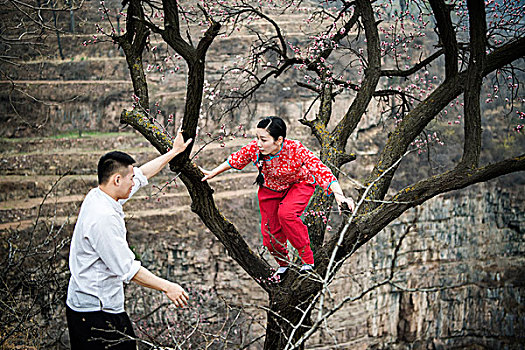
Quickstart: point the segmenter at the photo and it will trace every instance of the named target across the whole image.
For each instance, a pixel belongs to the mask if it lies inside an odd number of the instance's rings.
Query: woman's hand
[[[208,171],[199,167],[199,169],[203,172],[205,176],[201,179],[201,181],[205,181],[210,179],[227,170],[231,169],[231,167],[227,161],[210,171]]]
[[[329,187],[329,188],[333,193],[337,202],[338,206],[339,214],[341,214],[341,205],[346,204],[350,210],[351,211],[353,212],[355,208],[355,204],[352,198],[350,197],[345,197],[345,196],[338,182],[334,180]]]
[[[350,197],[346,197],[341,193],[334,193],[335,198],[338,205],[338,209],[340,214],[341,214],[341,208],[343,204],[346,204],[352,213],[353,211],[354,213],[355,205],[354,200]]]
[[[198,168],[203,172],[205,176],[200,180],[204,182],[216,176],[217,175],[212,172],[214,171],[209,171],[204,169],[200,167]]]

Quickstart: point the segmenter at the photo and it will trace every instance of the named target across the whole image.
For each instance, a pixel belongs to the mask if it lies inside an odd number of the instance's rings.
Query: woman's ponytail
[[[264,175],[262,174],[263,162],[264,161],[260,160],[257,166],[258,168],[258,174],[254,183],[255,184],[259,185],[257,186],[262,186],[264,183]],[[262,158],[262,154],[260,154],[259,157]]]

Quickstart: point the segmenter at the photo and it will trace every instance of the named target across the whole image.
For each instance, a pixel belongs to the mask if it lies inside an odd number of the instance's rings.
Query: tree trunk
[[[74,11],[72,10],[70,10],[70,31],[71,33],[75,33],[75,24]]]
[[[303,299],[292,297],[292,293],[279,292],[270,297],[270,310],[267,311],[267,318],[266,335],[264,347],[265,350],[281,350],[286,348],[287,344],[295,344],[307,330],[308,331],[311,327],[310,311],[305,316],[297,302]],[[301,304],[308,308],[308,301]],[[298,323],[302,323],[300,327],[294,328]],[[304,349],[304,343],[297,348]]]
[[[57,37],[57,45],[61,59],[64,60],[65,58],[64,54],[63,53],[60,35],[60,32],[57,26],[57,15],[55,10],[52,11],[54,23],[56,35]],[[54,7],[54,3],[52,6]]]

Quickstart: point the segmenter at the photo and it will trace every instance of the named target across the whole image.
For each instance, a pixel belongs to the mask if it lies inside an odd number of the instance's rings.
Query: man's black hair
[[[135,160],[129,155],[123,152],[117,151],[113,151],[108,153],[107,153],[101,157],[98,163],[97,171],[98,175],[98,183],[103,184],[107,182],[112,175],[122,170],[122,168],[126,168],[130,165],[134,164]]]

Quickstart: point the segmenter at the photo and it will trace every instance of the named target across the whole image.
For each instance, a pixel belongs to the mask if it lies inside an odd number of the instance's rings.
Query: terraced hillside
[[[39,208],[42,217],[48,219],[54,218],[60,224],[67,218],[76,216],[81,201],[89,189],[96,186],[96,163],[104,152],[116,149],[124,151],[134,156],[139,165],[159,155],[157,151],[138,134],[132,132],[115,134],[109,133],[77,138],[13,139],[2,139],[0,148],[2,156],[0,170],[2,176],[0,181],[2,210],[1,221],[1,229],[25,228],[35,217]],[[173,175],[166,169],[140,194],[127,204],[127,210],[135,220],[139,221],[158,212],[165,214],[189,211],[189,199],[180,181],[173,181]],[[255,174],[249,173],[229,174],[212,181],[219,192],[216,198],[231,198],[237,196],[243,197],[255,193],[253,186],[246,186]],[[225,158],[230,150],[219,145],[209,145],[202,154],[202,167],[210,166],[214,159]],[[233,147],[238,147],[244,140],[229,143]],[[213,153],[214,157],[206,157],[207,153]]]
[[[56,25],[64,30],[60,35],[60,44],[64,58],[59,57],[57,36],[52,32],[46,33],[43,47],[34,52],[29,52],[23,47],[14,46],[9,48],[10,57],[19,57],[13,65],[0,63],[5,74],[0,83],[0,122],[10,127],[0,130],[0,136],[55,135],[68,130],[116,131],[119,127],[119,115],[123,108],[129,108],[133,102],[132,96],[133,92],[125,57],[118,47],[97,31],[97,25],[110,29],[109,22],[101,19],[98,2],[87,1],[73,14],[74,23],[69,15],[59,14]],[[165,64],[165,77],[154,69],[147,74],[151,101],[158,104],[164,113],[160,120],[172,112],[177,120],[179,111],[183,111],[186,79],[184,60],[177,60],[172,64]],[[220,38],[210,49],[207,62],[207,79],[212,81],[224,72],[225,64],[235,61],[237,55],[248,51],[255,35],[243,30],[230,37]],[[279,86],[270,84],[270,88],[259,96],[257,103],[262,106],[261,114],[277,114],[276,99],[294,104],[301,100]],[[158,57],[166,53],[168,48],[154,38],[149,45],[151,49],[144,58],[144,65],[159,65]],[[295,25],[303,20],[303,15],[276,16],[278,25],[285,31],[293,36]],[[120,10],[122,1],[105,1],[105,6],[110,10],[112,25],[117,26],[115,14]],[[13,18],[19,14],[6,9],[2,15],[8,21]],[[189,30],[198,33],[200,29],[191,25]],[[21,34],[14,31],[10,34],[14,39]],[[98,38],[93,45],[94,37]],[[279,94],[274,93],[278,88]]]

